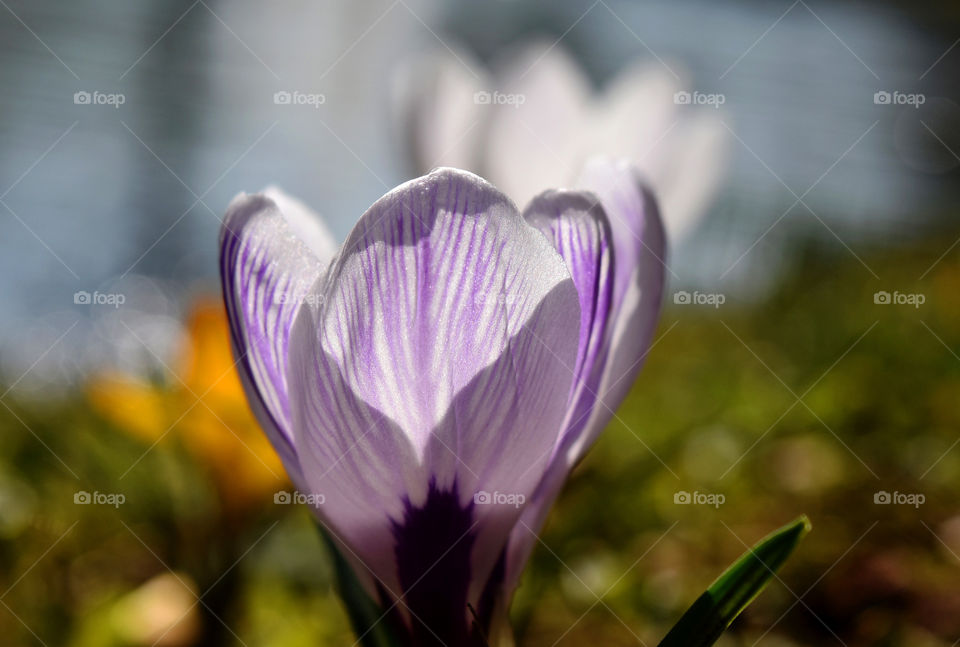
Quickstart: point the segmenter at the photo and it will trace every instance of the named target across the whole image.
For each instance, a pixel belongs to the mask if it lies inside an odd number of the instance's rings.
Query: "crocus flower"
[[[483,175],[521,204],[547,186],[567,185],[575,180],[587,160],[598,154],[630,159],[659,197],[669,241],[676,245],[694,231],[708,210],[722,179],[729,137],[716,108],[694,105],[678,64],[652,60],[629,62],[598,92],[578,62],[557,43],[534,41],[524,44],[489,69],[461,49],[454,54],[445,49],[422,57],[400,68],[396,78],[393,105],[402,144],[420,172],[441,164],[460,167]]]
[[[549,190],[535,197],[521,214],[508,197],[477,175],[444,167],[391,190],[366,211],[338,252],[317,216],[277,190],[237,197],[227,211],[221,238],[221,271],[234,348],[249,402],[298,488],[312,497],[315,512],[388,622],[412,645],[466,645],[498,640],[513,587],[549,507],[572,468],[609,419],[639,370],[657,319],[663,284],[664,235],[654,202],[628,165],[599,161],[588,168],[580,190]]]

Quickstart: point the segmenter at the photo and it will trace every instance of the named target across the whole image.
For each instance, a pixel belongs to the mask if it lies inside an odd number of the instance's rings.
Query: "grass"
[[[757,304],[730,298],[719,309],[668,304],[646,366],[614,422],[575,473],[548,522],[513,606],[520,645],[654,644],[713,579],[760,537],[801,514],[808,514],[815,528],[770,586],[735,623],[719,645],[952,645],[960,631],[960,515],[955,503],[960,479],[960,357],[960,259],[951,253],[920,281],[919,277],[949,244],[933,239],[894,251],[863,256],[880,281],[854,259],[808,253],[779,291]],[[230,482],[177,432],[156,445],[126,431],[80,392],[50,403],[19,399],[14,389],[0,409],[0,591],[0,632],[14,644],[117,645],[151,642],[148,613],[133,631],[123,620],[152,598],[144,583],[173,569],[183,586],[167,578],[166,604],[190,622],[196,644],[290,645],[351,644],[348,623],[330,587],[330,566],[305,510],[272,504],[268,480],[260,495],[230,501]],[[76,491],[124,492],[127,501],[120,507],[74,505]],[[921,307],[874,304],[877,290],[925,294]],[[924,495],[922,506],[874,504],[877,492]],[[719,506],[675,504],[676,493],[723,495]]]

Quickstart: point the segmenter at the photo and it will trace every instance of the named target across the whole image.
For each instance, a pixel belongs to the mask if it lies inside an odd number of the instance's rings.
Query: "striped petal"
[[[598,197],[609,220],[612,235],[613,267],[599,273],[609,294],[609,313],[600,326],[601,345],[593,356],[592,370],[584,381],[586,392],[572,400],[571,415],[565,423],[562,443],[510,538],[504,584],[505,595],[509,596],[515,587],[551,506],[560,492],[569,473],[606,426],[633,383],[650,343],[659,313],[664,283],[664,259],[666,244],[663,229],[653,196],[640,182],[633,167],[626,163],[615,163],[598,160],[587,165],[581,185]],[[565,258],[570,258],[571,252],[561,252]]]
[[[525,209],[524,216],[529,223],[544,233],[565,262],[577,289],[580,305],[580,332],[577,361],[574,368],[574,385],[564,429],[564,437],[576,435],[584,426],[595,401],[603,363],[604,346],[608,325],[613,291],[613,270],[614,264],[610,225],[597,196],[588,192],[551,190],[538,195]],[[563,444],[562,438],[557,447]]]
[[[302,482],[292,431],[287,376],[287,361],[291,326],[301,304],[308,299],[308,293],[335,253],[335,244],[319,218],[303,205],[275,188],[269,188],[262,194],[237,196],[228,208],[221,231],[220,256],[222,287],[230,325],[232,346],[237,360],[237,367],[250,405],[294,481]]]
[[[444,642],[458,645],[468,621],[467,608],[456,603],[457,588],[475,607],[523,506],[541,478],[563,421],[578,351],[580,308],[576,288],[563,260],[541,233],[526,224],[508,198],[481,179],[463,171],[443,168],[395,189],[370,208],[350,235],[330,272],[317,282],[324,298],[301,312],[294,326],[291,359],[292,407],[297,447],[309,487],[326,495],[318,514],[362,561],[389,596],[405,595],[405,606],[414,620],[442,595],[452,596],[455,622],[444,630]],[[510,504],[488,504],[483,493],[510,498]],[[432,591],[431,595],[410,595],[414,587]],[[439,573],[431,567],[446,559]]]
[[[615,410],[627,394],[641,368],[658,322],[665,283],[667,241],[656,200],[630,163],[596,159],[587,164],[579,184],[598,195],[610,220],[613,235],[615,262],[613,297],[613,319],[607,342],[607,358],[599,384],[599,396],[602,406],[595,407],[580,438],[571,448],[570,460],[571,466],[579,460],[609,421]]]

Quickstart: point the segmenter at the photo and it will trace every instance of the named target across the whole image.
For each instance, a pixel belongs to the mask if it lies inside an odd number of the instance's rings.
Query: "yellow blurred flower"
[[[178,438],[197,459],[213,473],[226,506],[237,507],[263,500],[287,484],[281,462],[250,412],[236,370],[234,358],[230,349],[225,309],[219,299],[202,299],[195,304],[188,318],[188,337],[171,370],[175,373],[167,384],[152,384],[134,376],[113,373],[95,376],[88,384],[87,393],[94,408],[117,427],[150,444],[172,437]]]

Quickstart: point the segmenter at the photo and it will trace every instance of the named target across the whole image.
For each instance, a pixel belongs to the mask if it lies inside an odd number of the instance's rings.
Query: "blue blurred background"
[[[219,216],[232,196],[276,182],[321,212],[341,239],[366,207],[389,188],[417,172],[393,114],[391,87],[403,62],[428,52],[465,51],[473,57],[466,70],[506,57],[517,44],[539,37],[572,55],[599,88],[637,59],[684,69],[692,89],[724,93],[724,180],[695,234],[673,249],[673,282],[749,295],[768,290],[803,238],[857,255],[871,248],[898,245],[940,227],[958,193],[953,179],[960,147],[957,65],[948,9],[908,10],[895,4],[699,2],[300,3],[78,2],[66,4],[10,2],[2,10],[0,125],[3,211],[1,284],[4,366],[17,376],[74,321],[80,322],[35,371],[84,369],[109,351],[84,308],[74,308],[73,292],[112,289],[132,293],[126,311],[143,310],[142,331],[162,354],[176,333],[163,324],[183,290],[214,279],[214,249]],[[320,93],[326,101],[320,106],[276,106],[272,95],[283,90]],[[875,91],[924,93],[922,107],[876,105]],[[77,91],[121,94],[123,105],[76,105]],[[107,346],[122,334],[110,329]]]

